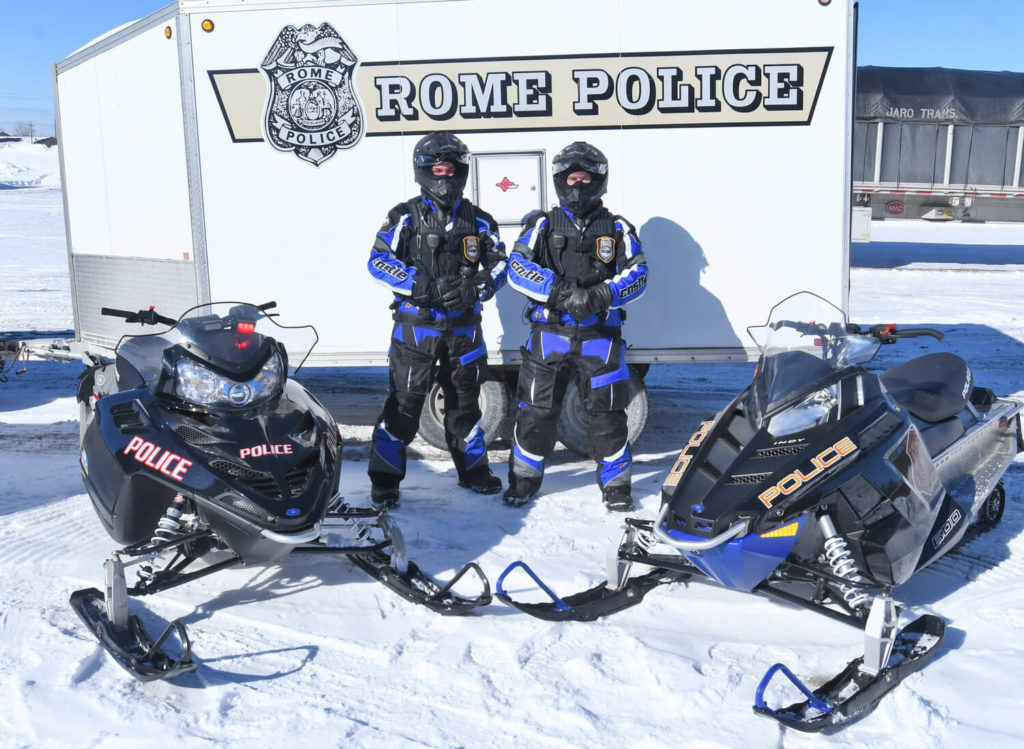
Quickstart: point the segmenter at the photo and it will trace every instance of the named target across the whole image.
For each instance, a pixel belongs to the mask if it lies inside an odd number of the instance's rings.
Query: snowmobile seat
[[[934,457],[952,444],[964,434],[966,430],[961,420],[955,416],[937,423],[929,423],[912,416],[911,420],[919,430],[930,455]]]
[[[973,377],[970,368],[962,358],[948,352],[940,352],[922,356],[895,366],[879,377],[891,396],[914,416],[928,423],[937,424],[953,417],[965,408],[972,391]]]

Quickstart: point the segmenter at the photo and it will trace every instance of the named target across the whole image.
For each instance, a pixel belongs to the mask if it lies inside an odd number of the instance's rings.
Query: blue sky
[[[1024,72],[1024,54],[1021,34],[1024,29],[1024,0],[860,0],[858,64],[915,67],[943,67]],[[53,115],[51,65],[100,35],[127,22],[143,17],[169,4],[163,0],[0,0],[0,130],[12,131],[18,123],[33,122],[40,134],[53,134]],[[792,2],[810,2],[814,0],[788,0]]]

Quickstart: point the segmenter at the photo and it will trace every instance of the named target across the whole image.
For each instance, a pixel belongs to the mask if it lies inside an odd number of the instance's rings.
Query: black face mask
[[[456,163],[455,168],[455,174],[451,177],[441,177],[434,175],[430,166],[414,168],[416,180],[425,196],[436,202],[439,206],[450,209],[455,205],[462,196],[468,177],[468,165]]]
[[[606,175],[592,174],[590,183],[578,182],[571,186],[566,183],[566,177],[574,171],[580,171],[574,166],[554,176],[555,191],[560,203],[576,217],[584,217],[597,206],[606,190]]]

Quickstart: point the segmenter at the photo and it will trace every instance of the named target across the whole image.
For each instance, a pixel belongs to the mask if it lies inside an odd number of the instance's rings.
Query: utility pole
[[[30,144],[34,142],[34,136],[33,138],[34,128],[34,123],[30,120],[28,124],[29,134],[29,140]]]

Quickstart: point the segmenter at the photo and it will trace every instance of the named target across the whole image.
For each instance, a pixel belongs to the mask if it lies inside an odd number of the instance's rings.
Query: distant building
[[[0,137],[11,137],[7,133],[1,130],[0,131]]]
[[[38,139],[34,141],[36,144],[43,145],[49,148],[55,146],[57,143],[57,138],[50,136],[52,137],[47,137]]]

